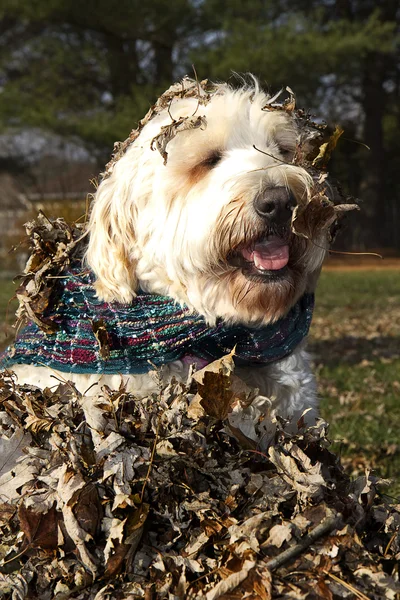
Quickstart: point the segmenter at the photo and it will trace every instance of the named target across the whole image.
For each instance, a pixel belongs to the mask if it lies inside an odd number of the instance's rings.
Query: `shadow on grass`
[[[362,363],[364,361],[388,360],[400,358],[400,338],[389,336],[378,336],[371,339],[349,336],[330,340],[311,340],[309,343],[309,350],[311,351],[315,363],[333,367],[342,364],[349,364],[353,365]]]

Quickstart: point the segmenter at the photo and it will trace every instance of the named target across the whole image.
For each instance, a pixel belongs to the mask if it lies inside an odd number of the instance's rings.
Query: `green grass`
[[[391,478],[393,482],[389,489],[391,494],[400,496],[400,271],[392,270],[370,271],[326,272],[322,274],[318,290],[315,316],[311,330],[311,348],[314,352],[321,399],[321,414],[330,424],[330,438],[339,441],[334,450],[340,452],[349,471],[355,474],[369,468],[384,478]]]
[[[13,338],[13,333],[14,331],[11,327],[14,321],[14,314],[17,307],[17,303],[15,300],[10,302],[15,290],[15,285],[11,280],[5,279],[0,279],[0,350],[4,348]]]
[[[344,308],[357,310],[362,309],[378,308],[384,304],[397,302],[397,307],[400,308],[400,270],[389,269],[385,270],[358,270],[354,269],[346,271],[324,271],[320,278],[317,290],[317,309],[319,314],[334,309],[340,310]]]
[[[355,270],[345,272],[329,271],[322,274],[317,292],[316,310],[311,331],[311,348],[314,353],[321,400],[321,414],[330,424],[330,438],[338,441],[334,448],[340,453],[350,473],[356,474],[370,468],[382,476],[393,478],[390,493],[400,496],[400,271],[391,270],[375,271],[360,271]],[[4,323],[7,303],[15,288],[11,282],[1,281],[0,290],[0,322]],[[12,329],[3,326],[0,330],[0,344],[4,347],[4,332]],[[14,302],[9,308],[8,324],[13,322]]]

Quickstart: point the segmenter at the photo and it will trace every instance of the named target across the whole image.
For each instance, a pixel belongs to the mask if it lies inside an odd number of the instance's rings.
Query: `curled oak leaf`
[[[33,414],[27,417],[25,423],[25,427],[34,433],[37,434],[43,431],[50,431],[54,423],[52,419],[44,419],[37,416]]]
[[[317,157],[313,160],[312,165],[319,169],[325,169],[330,159],[332,152],[335,148],[337,144],[339,139],[344,131],[340,126],[336,126],[334,131],[327,142],[321,144]]]
[[[341,217],[343,213],[353,210],[359,210],[358,204],[345,204],[335,205],[321,192],[313,197],[307,205],[301,207],[297,206],[294,211],[292,222],[292,232],[307,239],[318,239],[318,235],[325,230],[330,228],[337,219]]]
[[[138,137],[144,126],[158,114],[165,109],[170,107],[175,98],[196,98],[198,106],[208,104],[215,90],[215,86],[206,79],[201,81],[194,81],[185,76],[180,82],[174,84],[160,96],[156,103],[151,107],[143,119],[140,120],[136,129],[132,130],[128,138],[123,142],[116,142],[114,146],[114,151],[111,159],[107,165],[105,171],[101,174],[103,179],[110,176],[116,163],[126,152]],[[167,156],[163,155],[165,161]],[[182,120],[180,119],[174,123]]]
[[[58,325],[54,322],[47,318],[43,317],[43,313],[49,304],[49,300],[52,290],[51,288],[45,285],[41,286],[39,292],[33,291],[32,286],[24,283],[19,286],[15,293],[20,306],[17,315],[23,311],[27,317],[38,325],[45,333],[55,333],[58,329]]]
[[[307,239],[313,239],[322,231],[330,227],[336,219],[336,215],[333,204],[322,194],[313,197],[307,205],[303,207],[297,206],[293,214],[292,225],[292,232]]]
[[[168,155],[166,148],[168,144],[179,132],[206,127],[206,118],[203,116],[193,116],[191,117],[183,117],[165,126],[161,127],[160,133],[156,136],[155,136],[151,142],[151,149],[153,150],[158,149],[164,160],[164,165],[167,163]]]
[[[287,455],[272,446],[268,449],[268,455],[271,461],[276,467],[278,472],[287,483],[300,494],[304,495],[308,498],[319,498],[322,494],[322,489],[325,483],[321,471],[321,464],[317,462],[314,466],[305,453],[294,444],[292,447],[292,456]],[[296,459],[292,457],[295,455]]]

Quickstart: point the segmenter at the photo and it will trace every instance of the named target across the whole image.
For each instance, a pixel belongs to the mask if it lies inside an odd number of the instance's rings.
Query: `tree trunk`
[[[138,84],[138,74],[139,70],[137,53],[135,40],[125,40],[112,34],[105,34],[105,39],[107,47],[107,58],[110,74],[111,92],[114,98],[123,95],[131,95],[132,86]]]
[[[362,219],[365,223],[365,237],[361,241],[365,247],[378,246],[387,246],[390,242],[386,228],[385,186],[384,169],[385,162],[383,132],[383,119],[385,108],[385,100],[386,96],[383,86],[386,74],[386,64],[385,55],[378,53],[370,53],[365,64],[365,70],[362,83],[362,104],[364,115],[364,141],[370,148],[366,160],[363,179],[360,188],[360,196],[363,202],[362,209]]]
[[[156,85],[167,84],[173,84],[173,60],[172,56],[173,48],[173,41],[166,43],[162,41],[154,40],[152,43],[155,54],[155,81]],[[171,38],[173,40],[172,35]]]

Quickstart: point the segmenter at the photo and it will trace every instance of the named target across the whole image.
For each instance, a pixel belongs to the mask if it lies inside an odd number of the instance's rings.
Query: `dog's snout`
[[[274,187],[266,190],[262,193],[256,196],[254,203],[255,210],[260,217],[276,224],[286,224],[291,218],[293,210],[296,205],[296,201],[292,193],[284,187]]]

